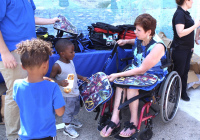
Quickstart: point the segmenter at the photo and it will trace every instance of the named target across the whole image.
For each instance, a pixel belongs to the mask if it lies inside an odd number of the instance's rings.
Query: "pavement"
[[[175,117],[171,122],[164,124],[159,114],[153,120],[153,135],[151,140],[200,140],[200,117],[197,113],[198,117],[190,114],[192,113],[188,112],[188,109],[184,110],[184,105],[186,106],[190,103],[190,111],[194,112],[195,111],[199,113],[200,113],[200,105],[198,104],[192,104],[192,102],[194,98],[199,98],[196,100],[200,100],[200,96],[192,96],[192,94],[199,94],[200,92],[200,87],[196,89],[192,89],[188,91],[190,96],[191,96],[191,102],[186,102],[181,100],[180,104],[178,105],[180,106]],[[77,115],[77,119],[79,119],[83,124],[82,128],[76,129],[80,135],[79,137],[74,140],[114,140],[114,138],[113,137],[103,138],[99,135],[99,131],[97,129],[99,117],[97,121],[95,119],[96,113],[94,112],[87,112],[84,107],[81,107],[80,113]],[[58,128],[57,133],[58,140],[73,140],[67,136],[66,137],[63,133],[63,129],[59,129]],[[128,108],[122,111],[122,122],[126,121],[130,119],[130,113]],[[5,127],[4,125],[0,125],[0,140],[4,140],[6,139],[5,134]],[[60,117],[56,117],[56,124],[61,124],[62,122],[62,118]],[[140,107],[141,109],[143,103],[141,101],[140,103]],[[144,128],[144,124],[142,124],[142,128]],[[160,106],[155,106],[158,107]]]

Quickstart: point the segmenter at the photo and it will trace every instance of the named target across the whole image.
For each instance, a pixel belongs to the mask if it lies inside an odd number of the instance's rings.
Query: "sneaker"
[[[63,134],[64,134],[72,138],[77,138],[79,135],[76,130],[75,130],[71,124],[67,125],[65,125],[64,128]]]
[[[73,119],[71,123],[70,124],[76,128],[78,128],[82,127],[83,124],[76,119]]]

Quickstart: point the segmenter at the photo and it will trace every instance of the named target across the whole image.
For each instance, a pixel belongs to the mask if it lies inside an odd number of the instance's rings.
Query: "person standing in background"
[[[190,62],[194,47],[194,31],[199,25],[200,27],[200,22],[199,20],[195,20],[195,23],[193,20],[190,15],[190,14],[187,10],[191,8],[192,8],[193,0],[176,0],[176,2],[178,6],[176,12],[175,12],[172,20],[172,24],[174,36],[171,47],[173,48],[172,54],[172,58],[174,63],[174,70],[177,71],[181,78],[182,82],[182,89],[181,98],[185,101],[189,101],[190,99],[188,96],[186,91],[187,85],[188,72],[190,67]]]
[[[34,12],[36,8],[33,0],[1,0],[0,3],[0,71],[4,79],[6,84],[7,90],[5,98],[5,119],[6,135],[8,140],[14,140],[18,138],[18,132],[20,125],[19,109],[16,103],[13,99],[13,84],[16,79],[21,79],[27,77],[27,72],[22,69],[21,65],[20,56],[14,51],[16,48],[16,44],[27,39],[36,38],[35,28],[35,24],[39,25],[43,25],[52,24],[59,20],[58,18],[48,19],[41,18],[37,17],[34,17]]]

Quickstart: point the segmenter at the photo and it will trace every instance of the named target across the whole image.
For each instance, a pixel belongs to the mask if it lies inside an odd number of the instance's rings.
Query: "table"
[[[97,72],[102,71],[103,68],[107,59],[108,59],[112,51],[110,50],[91,50],[81,53],[76,53],[74,58],[73,60],[77,74],[84,76],[89,77],[93,74]],[[52,69],[52,67],[55,62],[55,61],[59,59],[59,55],[57,54],[52,54],[54,55],[50,56],[49,63],[49,69],[46,75],[47,76],[49,76]],[[117,72],[116,61],[116,54],[113,58],[113,61],[111,65],[105,73],[108,74],[115,72]],[[124,58],[129,57],[133,54],[132,53],[131,49],[124,49],[126,50],[121,50],[119,53],[119,58]],[[121,70],[127,64],[123,63],[119,63],[119,69]],[[3,79],[3,78],[0,73],[0,83],[5,81]]]

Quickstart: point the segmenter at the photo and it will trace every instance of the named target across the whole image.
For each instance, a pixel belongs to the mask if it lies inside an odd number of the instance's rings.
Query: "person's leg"
[[[136,100],[130,103],[129,105],[131,116],[130,123],[133,123],[136,127],[138,124],[138,112],[139,100],[140,99]],[[128,100],[138,95],[139,93],[138,89],[127,89],[127,100]],[[123,129],[120,133],[120,135],[127,136],[129,136],[135,133],[136,130],[134,129],[130,130],[129,127],[127,130]]]
[[[5,99],[5,111],[4,109],[5,115],[5,119],[6,135],[8,140],[13,140],[17,138],[18,138],[18,131],[20,127],[20,121],[19,110],[18,106],[14,100],[13,99],[13,84],[16,79],[21,79],[27,77],[27,73],[26,71],[22,69],[21,64],[20,57],[17,53],[13,52],[11,52],[15,58],[18,64],[16,68],[12,69],[6,69],[4,66],[2,60],[0,63],[0,71],[2,74],[6,84],[7,89]]]
[[[65,103],[66,101],[65,108],[66,108],[62,118],[64,123],[65,123],[65,125],[63,133],[68,136],[72,138],[75,138],[79,136],[79,135],[74,128],[73,124],[72,126],[71,123],[73,120],[73,114],[75,109],[75,105],[76,99],[75,97],[64,97]]]
[[[78,114],[80,110],[80,97],[79,96],[77,97],[73,97],[76,99],[75,104],[75,110],[74,108],[73,118],[71,123],[75,128],[79,128],[82,127],[83,124],[77,119],[74,118],[74,116]]]
[[[80,110],[80,97],[78,96],[79,97],[74,97],[76,101],[75,102],[75,109],[73,115],[74,116],[78,114]]]
[[[115,99],[114,103],[113,112],[111,119],[111,121],[115,123],[117,125],[119,123],[120,119],[119,115],[120,111],[119,112],[118,108],[120,104],[121,98],[121,94],[123,89],[118,87],[116,89],[115,95]],[[106,137],[110,135],[113,129],[111,128],[110,128],[107,130],[106,131],[107,126],[106,126],[102,129],[101,133]],[[123,102],[126,96],[126,90],[124,90],[124,91]]]
[[[73,103],[75,103],[73,99],[73,97],[64,97],[65,102],[66,104],[65,103],[65,108],[66,108],[64,113],[62,117],[63,123],[68,124],[70,124],[73,118],[73,114],[75,109],[75,104]]]
[[[192,55],[192,52],[190,51],[188,51],[186,55],[187,59],[186,57],[186,62],[184,72],[182,78],[181,77],[182,83],[182,95],[184,95],[189,98],[186,91],[187,87],[188,72],[189,72],[190,67],[190,63]]]
[[[189,72],[190,62],[191,56],[192,54],[190,50],[173,50],[172,55],[172,57],[174,65],[174,70],[178,72],[179,76],[181,77],[182,85],[182,91],[181,95],[182,99],[190,100],[189,99],[189,97],[188,97],[186,92],[187,84],[188,70]]]

